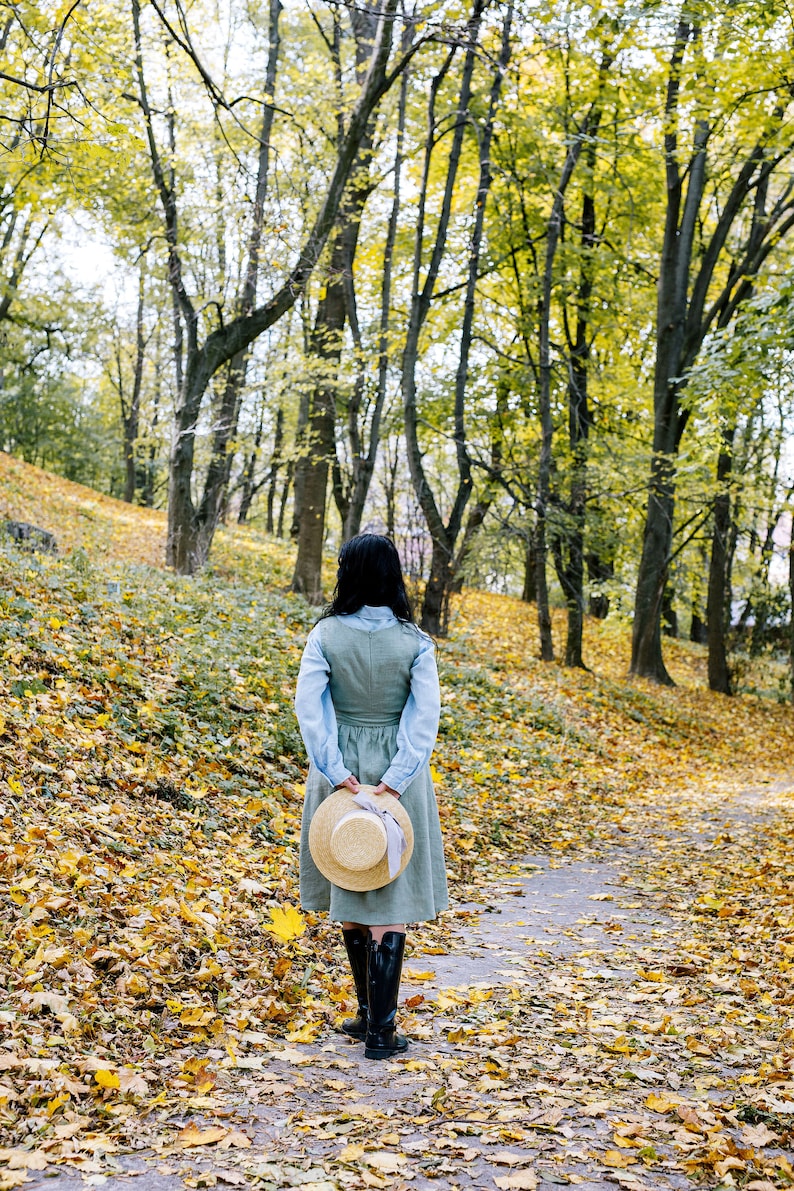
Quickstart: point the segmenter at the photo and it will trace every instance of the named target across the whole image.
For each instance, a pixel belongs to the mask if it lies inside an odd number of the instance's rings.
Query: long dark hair
[[[390,537],[369,533],[362,533],[346,541],[340,550],[336,584],[331,602],[321,615],[320,620],[330,616],[351,614],[357,612],[365,605],[388,606],[400,622],[413,623],[413,615],[406,591],[398,552]]]

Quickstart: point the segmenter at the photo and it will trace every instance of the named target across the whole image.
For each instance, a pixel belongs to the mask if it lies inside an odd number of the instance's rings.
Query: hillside
[[[328,1024],[328,1007],[348,997],[329,928],[310,915],[296,927],[283,910],[297,904],[297,841],[304,763],[291,703],[302,643],[316,613],[288,591],[289,550],[252,531],[222,531],[210,569],[192,580],[162,570],[164,517],[111,500],[0,455],[0,514],[37,523],[55,532],[63,551],[57,558],[25,554],[9,543],[0,546],[0,869],[3,1002],[0,1017],[7,1038],[0,1115],[19,1143],[32,1125],[55,1145],[89,1127],[122,1131],[141,1109],[191,1096],[201,1108],[201,1063],[188,1057],[213,1044],[232,1053],[252,1028],[298,1043],[319,1038]],[[452,881],[453,914],[422,933],[424,948],[445,950],[455,918],[454,905],[487,897],[488,882],[529,851],[593,856],[656,832],[663,841],[680,817],[707,816],[711,792],[761,786],[794,771],[794,720],[790,706],[746,695],[730,701],[703,689],[701,650],[671,642],[669,662],[679,686],[671,691],[624,679],[628,630],[619,624],[587,624],[586,649],[592,674],[540,665],[532,610],[514,600],[467,591],[454,608],[451,636],[438,647],[444,695],[441,730],[434,766]],[[751,874],[744,852],[728,847],[723,864],[703,870],[700,893],[719,901],[721,883],[741,880],[763,890],[782,934],[793,929],[785,880],[785,837],[780,834]],[[678,881],[690,858],[675,856]],[[169,1069],[166,1057],[177,1049],[181,1062]]]

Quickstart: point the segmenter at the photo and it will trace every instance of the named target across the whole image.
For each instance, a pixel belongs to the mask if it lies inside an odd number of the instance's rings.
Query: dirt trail
[[[587,1191],[623,1186],[631,1191],[688,1187],[703,1154],[711,1185],[733,1186],[732,1169],[755,1191],[787,1186],[784,1124],[794,1124],[794,1074],[770,1088],[757,1074],[792,1024],[768,1006],[761,1015],[706,956],[706,933],[697,934],[683,889],[669,889],[656,862],[669,850],[709,856],[727,830],[763,848],[762,833],[782,811],[776,798],[790,783],[713,803],[664,835],[652,811],[635,823],[592,859],[529,858],[489,891],[489,902],[455,906],[452,945],[447,955],[423,954],[421,931],[413,934],[402,987],[402,1025],[413,1041],[406,1056],[382,1064],[365,1061],[362,1046],[332,1032],[314,1046],[287,1045],[250,1031],[244,1054],[211,1051],[226,1103],[220,1118],[201,1113],[200,1102],[165,1120],[141,1122],[140,1151],[110,1156],[118,1174],[64,1172],[57,1180],[60,1191],[85,1183],[111,1186],[132,1176],[142,1191],[172,1191],[187,1186],[303,1187],[313,1191],[366,1187],[527,1189],[572,1183]],[[176,1131],[192,1122],[242,1130],[252,1142],[248,1148],[202,1145],[187,1149],[176,1142]],[[741,1112],[735,1090],[747,1080]]]

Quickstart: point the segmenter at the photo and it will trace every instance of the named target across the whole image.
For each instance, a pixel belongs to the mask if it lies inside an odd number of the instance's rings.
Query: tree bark
[[[708,644],[708,634],[707,625],[701,617],[699,605],[693,605],[691,613],[690,631],[689,638],[691,642],[702,645]]]
[[[334,468],[337,501],[343,508],[343,528],[349,506],[349,493],[343,493],[335,446],[337,381],[342,350],[342,335],[348,315],[352,315],[354,337],[359,339],[353,285],[353,267],[363,211],[371,188],[369,178],[375,122],[370,122],[362,135],[347,195],[340,207],[325,283],[325,292],[319,303],[309,353],[317,363],[319,376],[309,398],[309,419],[305,455],[297,461],[301,474],[301,505],[298,525],[296,562],[291,588],[314,604],[322,603],[322,563],[329,468]],[[353,27],[356,40],[356,67],[361,81],[375,35],[375,13],[360,8],[354,15]]]
[[[156,355],[154,365],[155,381],[154,385],[152,418],[149,430],[149,442],[144,469],[144,474],[141,501],[144,507],[153,507],[154,503],[156,462],[157,458],[156,433],[159,423],[159,417],[161,398],[161,373],[159,359]]]
[[[144,331],[145,289],[145,273],[143,259],[140,264],[136,318],[136,349],[132,388],[128,405],[124,398],[124,387],[121,366],[119,366],[119,395],[121,404],[125,474],[124,500],[128,503],[134,503],[138,477],[137,445],[140,423],[140,411],[146,342]]]
[[[789,573],[790,618],[789,629],[789,650],[791,701],[794,705],[794,514],[790,519]]]
[[[232,444],[236,438],[242,400],[248,373],[249,351],[247,347],[236,352],[227,365],[223,394],[217,415],[211,455],[205,478],[203,493],[195,516],[199,527],[198,541],[201,557],[208,557],[213,537],[226,503],[233,458]],[[272,129],[275,110],[274,102],[280,45],[279,21],[283,8],[281,0],[269,0],[269,46],[265,78],[263,107],[259,138],[257,174],[247,251],[246,267],[237,305],[238,312],[244,316],[250,315],[256,304],[265,207],[268,192]]]
[[[394,455],[391,454],[387,438],[385,454],[385,477],[383,485],[386,504],[386,531],[388,536],[394,540],[396,532],[396,496],[397,476],[399,464],[399,438],[395,444]]]
[[[267,510],[266,528],[268,533],[274,534],[274,506],[277,482],[277,478],[283,462],[284,417],[283,406],[278,407],[274,440],[268,479]]]
[[[168,542],[168,562],[180,573],[192,573],[204,563],[213,535],[198,524],[191,491],[194,463],[196,428],[204,394],[212,377],[292,308],[300,296],[324,248],[335,221],[356,157],[376,106],[395,78],[387,72],[397,0],[384,0],[362,93],[352,112],[317,216],[303,243],[298,258],[285,282],[266,302],[213,329],[201,342],[197,312],[185,286],[179,245],[176,194],[173,182],[163,169],[155,138],[144,78],[140,25],[140,0],[132,0],[137,79],[155,185],[162,203],[169,262],[169,280],[186,327],[186,366],[175,419],[170,478]]]
[[[541,444],[537,483],[535,532],[538,618],[542,661],[554,661],[554,654],[547,577],[547,522],[553,438],[551,407],[551,354],[550,333],[554,266],[564,220],[565,195],[586,143],[591,174],[595,163],[595,140],[601,119],[601,93],[615,55],[605,49],[601,56],[598,93],[580,127],[570,141],[546,227],[546,244],[538,307],[539,406],[541,430]],[[574,462],[572,482],[572,509],[575,533],[580,533],[580,540],[571,542],[571,570],[564,583],[569,613],[569,642],[566,646],[566,664],[581,665],[581,639],[583,615],[583,524],[586,490],[586,441],[589,428],[589,413],[587,407],[587,329],[592,282],[590,258],[595,241],[595,215],[592,191],[585,187],[582,233],[583,262],[578,296],[577,335],[569,371],[569,424]]]
[[[246,523],[255,494],[258,489],[255,479],[256,469],[264,431],[264,401],[260,409],[253,444],[246,460],[242,480],[242,488],[237,519],[239,524]],[[283,416],[279,405],[278,416]]]
[[[672,552],[676,456],[690,413],[680,404],[687,376],[712,325],[726,326],[753,291],[754,280],[767,257],[793,225],[790,186],[784,188],[768,213],[765,208],[770,176],[792,148],[770,151],[770,146],[791,99],[784,91],[769,123],[739,168],[720,207],[713,231],[696,246],[696,236],[703,235],[701,216],[707,173],[707,152],[713,126],[704,118],[694,117],[692,150],[682,170],[678,134],[681,75],[687,45],[702,45],[701,29],[684,14],[679,21],[670,62],[666,100],[664,141],[667,202],[658,292],[654,384],[654,434],[643,542],[635,599],[630,672],[672,686],[662,655],[660,623],[663,596]],[[715,272],[729,236],[746,207],[749,195],[755,204],[744,243],[734,247],[731,264],[716,294],[708,304]],[[693,115],[687,106],[686,121]]]
[[[673,464],[670,456],[653,455],[650,486],[635,602],[632,642],[633,657],[631,672],[652,678],[661,684],[674,685],[663,663],[661,645],[661,617],[663,597],[667,581],[672,535],[672,523],[674,504]]]
[[[711,690],[730,696],[733,692],[726,645],[726,614],[729,610],[729,602],[726,598],[726,585],[728,570],[728,550],[730,526],[730,495],[729,484],[732,468],[735,427],[724,428],[722,447],[719,453],[717,471],[717,490],[713,510],[713,526],[708,585],[707,608],[708,679]]]
[[[584,618],[584,539],[588,484],[587,465],[589,435],[593,424],[588,398],[588,377],[590,357],[589,327],[593,285],[594,253],[597,246],[594,174],[596,163],[596,139],[602,116],[600,101],[591,108],[588,120],[588,139],[584,162],[587,174],[582,203],[580,244],[581,252],[580,276],[576,300],[576,328],[574,340],[570,347],[568,393],[569,431],[572,465],[569,505],[570,522],[567,564],[564,569],[564,587],[568,614],[564,665],[585,669],[582,650]],[[600,76],[602,85],[612,60],[605,57],[602,61]]]
[[[292,513],[290,527],[290,538],[297,542],[303,509],[303,486],[308,457],[308,445],[310,402],[310,392],[308,384],[302,387],[298,407],[298,413],[295,433],[291,480],[293,489]],[[308,358],[310,334],[305,332],[306,345],[305,354]]]
[[[526,541],[524,560],[524,580],[521,601],[532,603],[537,602],[537,563],[534,536],[531,531]]]
[[[390,355],[390,315],[393,261],[401,204],[401,181],[409,72],[405,71],[402,76],[398,109],[397,138],[393,171],[394,181],[393,197],[384,250],[378,352],[378,370],[366,454],[363,448],[363,428],[359,426],[359,414],[364,386],[363,372],[364,364],[352,276],[347,293],[348,316],[360,367],[355,394],[348,412],[348,432],[352,461],[352,473],[347,490],[348,498],[343,517],[343,535],[346,540],[359,533],[379,449],[382,417],[387,393],[388,370]],[[408,32],[402,41],[405,47],[410,37]]]
[[[319,303],[310,350],[319,377],[311,392],[304,456],[297,462],[301,474],[301,507],[297,541],[298,545],[296,562],[292,580],[292,590],[304,596],[308,602],[315,605],[324,602],[321,576],[329,468],[335,455],[336,380],[341,352],[341,338],[346,316],[343,275],[348,257],[342,234],[335,238],[324,294]]]
[[[662,605],[662,630],[665,635],[670,637],[677,638],[679,634],[678,627],[678,616],[674,605],[675,591],[671,584],[666,584]]]
[[[600,554],[591,551],[586,557],[588,577],[591,584],[600,585],[614,578],[614,562],[610,560],[604,560]],[[609,597],[600,589],[597,593],[590,595],[589,604],[589,614],[596,619],[606,619],[609,612]]]
[[[646,517],[634,608],[631,673],[654,679],[661,684],[673,685],[663,661],[661,645],[661,615],[673,535],[675,452],[678,438],[680,366],[684,340],[690,274],[697,220],[705,183],[706,148],[710,129],[702,120],[696,122],[693,151],[689,164],[686,193],[678,161],[677,123],[681,68],[687,44],[700,33],[684,16],[678,24],[670,66],[666,99],[665,162],[667,189],[667,203],[657,302],[657,342],[654,381],[654,436]]]
[[[467,562],[472,552],[476,539],[497,494],[497,485],[501,470],[503,458],[503,421],[507,406],[508,395],[506,387],[502,382],[498,382],[496,396],[496,417],[491,424],[491,433],[490,464],[488,468],[488,478],[467,518],[461,542],[454,560],[452,577],[450,583],[450,594],[459,594],[462,588]]]
[[[454,403],[454,438],[458,476],[457,489],[446,524],[427,480],[418,435],[418,417],[416,397],[416,372],[420,335],[430,307],[444,253],[464,135],[468,119],[473,74],[477,58],[479,33],[486,0],[475,0],[467,28],[466,49],[440,213],[424,283],[420,285],[428,183],[437,134],[435,107],[438,92],[452,62],[454,48],[430,86],[427,132],[415,238],[412,295],[403,361],[402,383],[408,463],[415,492],[432,540],[431,568],[422,605],[421,627],[435,636],[446,632],[449,585],[453,577],[456,543],[472,488],[471,465],[466,441],[465,406],[477,280],[486,204],[491,184],[490,147],[503,78],[509,59],[513,5],[507,7],[503,24],[500,53],[492,81],[487,118],[479,139],[479,175],[469,256]]]

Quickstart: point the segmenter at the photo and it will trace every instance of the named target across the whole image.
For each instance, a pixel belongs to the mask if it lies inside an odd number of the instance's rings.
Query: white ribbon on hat
[[[400,858],[407,848],[407,841],[403,830],[399,822],[389,811],[378,807],[366,793],[360,793],[353,796],[353,801],[362,809],[378,816],[382,821],[386,830],[387,842],[387,855],[390,881],[398,874],[400,867]]]

